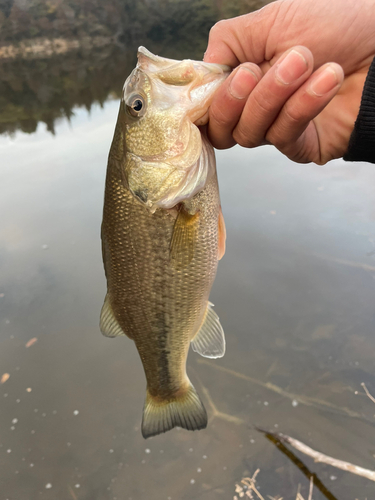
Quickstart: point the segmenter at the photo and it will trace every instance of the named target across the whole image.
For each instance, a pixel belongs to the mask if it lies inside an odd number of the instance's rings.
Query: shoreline
[[[38,38],[21,41],[17,43],[5,43],[0,45],[0,60],[20,58],[43,58],[66,53],[70,51],[82,48],[88,50],[89,50],[95,47],[101,47],[110,44],[114,42],[114,38],[102,36],[92,37],[87,36],[79,39],[68,39],[60,37],[51,39],[45,38]]]

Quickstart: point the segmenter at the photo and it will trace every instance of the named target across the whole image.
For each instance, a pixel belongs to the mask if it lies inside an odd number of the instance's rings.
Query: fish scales
[[[192,336],[202,319],[211,286],[215,276],[217,265],[217,222],[219,207],[216,175],[211,181],[190,203],[200,206],[200,224],[197,237],[198,241],[195,254],[187,269],[179,270],[171,266],[169,243],[171,239],[175,220],[172,214],[159,209],[153,214],[139,203],[123,185],[117,168],[114,164],[109,172],[103,222],[103,238],[106,246],[112,248],[110,262],[107,266],[108,289],[113,290],[112,307],[123,331],[136,341],[137,348],[147,367],[146,376],[150,391],[157,394],[161,391],[173,391],[181,385],[186,357],[186,349],[189,345]],[[165,373],[160,359],[172,362],[168,372],[168,387],[159,380],[159,375]]]
[[[121,108],[109,156],[102,226],[103,257],[108,289],[101,316],[101,330],[107,336],[126,335],[134,340],[144,367],[147,383],[147,393],[142,428],[144,437],[164,432],[177,425],[191,430],[203,428],[207,423],[206,411],[186,374],[186,363],[190,342],[193,341],[193,349],[209,357],[217,357],[223,353],[204,352],[201,343],[206,347],[216,343],[223,352],[225,345],[221,327],[208,302],[209,293],[217,270],[221,209],[215,165],[207,165],[205,183],[196,193],[192,187],[192,196],[180,199],[178,189],[171,202],[160,201],[160,187],[151,203],[152,189],[142,180],[132,189],[132,179],[126,170],[134,159],[129,155],[128,142],[131,132],[132,118],[128,121]],[[204,136],[200,156],[190,150],[189,157],[197,156],[203,164],[213,158],[212,148]],[[161,174],[162,181],[179,178],[181,171],[174,169],[169,177]],[[180,131],[190,126],[181,121]],[[142,128],[137,128],[135,133],[142,138]],[[189,180],[188,176],[181,189],[185,189]],[[138,153],[136,163],[143,157]],[[201,336],[202,343],[194,341]],[[158,172],[155,162],[155,179]],[[148,93],[152,86],[148,81]],[[150,145],[152,140],[147,133]],[[144,143],[141,148],[144,154]]]

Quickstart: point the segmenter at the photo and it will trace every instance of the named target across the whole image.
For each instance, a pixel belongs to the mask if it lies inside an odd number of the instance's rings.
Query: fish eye
[[[129,100],[127,104],[127,109],[130,115],[134,117],[138,117],[143,116],[143,115],[145,111],[145,101],[143,97],[139,95],[133,95]]]
[[[140,112],[143,106],[143,104],[141,100],[140,99],[136,99],[133,104],[132,107],[136,112]]]

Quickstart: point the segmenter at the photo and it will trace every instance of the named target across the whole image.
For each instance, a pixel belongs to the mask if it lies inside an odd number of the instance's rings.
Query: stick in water
[[[281,433],[268,433],[273,435],[281,441],[289,444],[299,451],[313,458],[315,462],[324,463],[345,471],[364,477],[372,481],[375,481],[375,472],[341,460],[339,460],[316,451],[311,448],[303,443],[291,437]]]

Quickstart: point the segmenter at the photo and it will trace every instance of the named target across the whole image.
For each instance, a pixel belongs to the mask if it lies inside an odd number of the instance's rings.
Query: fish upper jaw
[[[163,57],[153,54],[144,47],[140,46],[137,53],[138,61],[138,66],[153,72],[155,72],[168,69],[182,63],[192,63],[195,67],[199,65],[201,70],[203,70],[207,73],[213,73],[220,74],[224,72],[230,72],[231,68],[226,65],[222,65],[215,63],[209,63],[201,61],[196,61],[188,59],[180,61]]]

